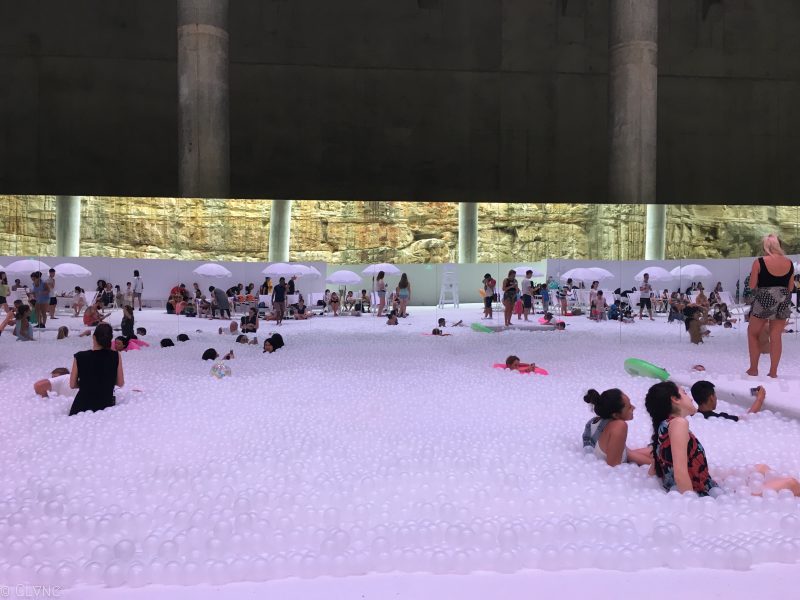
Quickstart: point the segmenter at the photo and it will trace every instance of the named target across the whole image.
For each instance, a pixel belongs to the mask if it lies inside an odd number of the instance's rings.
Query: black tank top
[[[78,365],[79,389],[76,399],[76,403],[86,407],[90,410],[99,410],[114,405],[114,398],[113,393],[117,378],[117,373],[119,361],[119,354],[115,351],[108,349],[77,352],[74,356]]]
[[[766,287],[787,287],[794,273],[794,266],[790,263],[790,269],[784,276],[776,276],[768,271],[763,257],[759,257],[759,267],[758,280],[757,284],[759,288]]]

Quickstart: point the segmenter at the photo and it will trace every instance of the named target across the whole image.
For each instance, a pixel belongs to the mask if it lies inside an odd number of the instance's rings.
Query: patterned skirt
[[[770,320],[788,320],[791,314],[791,300],[790,293],[786,287],[781,286],[779,287],[765,287],[756,289],[750,315],[761,319]]]

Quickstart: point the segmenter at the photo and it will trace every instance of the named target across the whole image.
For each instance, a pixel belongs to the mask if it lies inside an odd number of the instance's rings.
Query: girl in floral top
[[[717,484],[710,475],[708,464],[703,446],[691,432],[686,417],[695,414],[696,408],[691,399],[684,390],[671,381],[665,381],[654,385],[649,389],[645,399],[645,404],[653,422],[654,471],[667,491],[674,489],[682,493],[693,491],[702,496],[716,496],[720,491]],[[800,496],[800,483],[792,478],[776,478],[764,482],[763,489],[790,489],[796,496]],[[757,469],[763,473],[770,469],[764,465],[759,465]]]

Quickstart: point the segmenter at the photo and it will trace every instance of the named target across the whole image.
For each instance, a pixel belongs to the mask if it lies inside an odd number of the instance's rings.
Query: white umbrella
[[[596,267],[591,267],[588,269],[596,274],[595,280],[600,281],[606,279],[611,279],[617,276],[612,273],[604,268]]]
[[[321,277],[321,274],[318,269],[311,265],[300,265],[305,267],[308,271],[307,275],[313,277]]]
[[[645,273],[648,273],[650,281],[668,281],[673,279],[676,277],[671,272],[661,267],[654,266],[643,269],[634,276],[634,280],[638,282],[643,281]]]
[[[45,263],[34,259],[22,259],[12,263],[6,267],[6,271],[10,273],[30,273],[38,271],[43,272],[48,272],[50,267]]]
[[[5,271],[5,266],[4,268],[1,264],[0,266],[0,271]]]
[[[534,267],[522,265],[518,266],[514,269],[517,276],[525,276],[528,270],[532,271],[532,277],[542,277],[545,275]]]
[[[227,278],[232,277],[232,273],[225,267],[216,263],[206,263],[193,270],[193,273],[201,276],[214,278],[225,277]]]
[[[383,271],[387,275],[396,275],[401,274],[401,270],[391,264],[385,263],[379,263],[370,265],[363,270],[361,274],[368,275],[377,275],[378,272]]]
[[[346,270],[340,270],[333,273],[326,278],[326,282],[330,283],[343,285],[356,284],[361,282],[362,277],[352,271]]]
[[[260,272],[261,273],[272,278],[281,277],[302,277],[310,274],[309,268],[303,265],[298,264],[280,263],[273,263]]]
[[[701,265],[695,264],[689,264],[681,267],[677,267],[670,272],[673,276],[678,277],[684,280],[687,279],[701,279],[712,276],[712,273],[706,268]]]
[[[80,265],[73,263],[62,263],[54,267],[58,276],[75,277],[85,277],[93,275],[89,270]]]

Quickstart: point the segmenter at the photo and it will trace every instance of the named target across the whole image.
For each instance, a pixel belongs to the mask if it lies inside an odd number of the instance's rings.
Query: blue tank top
[[[33,292],[37,303],[45,303],[49,302],[50,296],[50,292],[45,282],[40,280],[38,284],[33,286]]]

